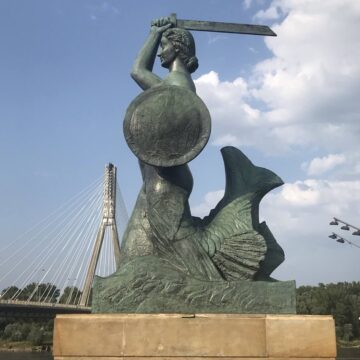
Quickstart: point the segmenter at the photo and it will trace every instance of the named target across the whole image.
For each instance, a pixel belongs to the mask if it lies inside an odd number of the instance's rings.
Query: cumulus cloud
[[[313,179],[301,180],[292,183],[288,183],[283,186],[280,191],[271,193],[267,196],[264,202],[268,207],[269,212],[268,215],[272,216],[270,212],[276,208],[284,208],[287,212],[302,211],[301,209],[313,209],[321,207],[321,211],[329,215],[341,217],[341,213],[349,216],[354,217],[356,213],[360,214],[360,210],[353,210],[360,202],[360,181],[333,181]]]
[[[308,175],[320,175],[331,170],[340,165],[344,163],[345,163],[346,159],[344,155],[342,154],[329,154],[328,156],[322,157],[317,157],[313,159],[308,163],[309,162],[304,162],[302,165],[303,169],[306,170]]]
[[[259,130],[265,137],[266,131],[266,124],[263,124],[265,128],[259,129],[261,121],[261,111],[251,106],[247,101],[250,95],[249,91],[248,84],[241,76],[231,81],[221,81],[217,72],[212,71],[195,80],[197,91],[202,99],[203,98],[209,109],[212,117],[213,129],[212,139],[214,145],[222,146],[231,145],[235,146],[244,145],[252,145],[258,142],[259,136]]]
[[[294,148],[322,148],[330,152],[335,152],[359,149],[360,123],[358,119],[360,112],[360,103],[357,98],[360,91],[360,38],[358,34],[360,19],[360,2],[349,0],[340,1],[330,0],[325,4],[319,0],[304,1],[288,0],[277,0],[255,16],[277,19],[280,13],[284,18],[272,27],[279,36],[275,38],[266,38],[266,44],[273,56],[266,60],[260,62],[253,68],[252,75],[248,78],[237,78],[232,81],[222,81],[215,71],[203,76],[196,81],[198,92],[208,105],[214,121],[214,144],[223,145],[229,140],[231,144],[235,143],[254,147],[265,152],[280,152]],[[252,106],[253,100],[260,101],[263,105],[261,109]]]
[[[351,233],[329,226],[329,222],[334,216],[348,221],[356,225],[360,216],[360,181],[330,181],[309,179],[302,181],[298,181],[284,185],[279,191],[268,194],[261,205],[260,212],[261,218],[265,219],[279,242],[283,247],[287,258],[285,262],[274,274],[282,279],[295,278],[299,284],[315,284],[319,282],[354,281],[360,278],[360,267],[356,266],[360,252],[347,245],[342,245],[327,237],[333,231],[337,232],[346,238],[360,245],[360,240],[351,238]],[[335,271],[334,264],[339,264]]]
[[[281,15],[280,9],[282,9],[278,6],[277,5],[275,1],[272,5],[265,10],[261,10],[255,15],[255,19],[266,20],[271,19],[269,20],[274,20],[279,18]]]
[[[203,217],[208,215],[211,209],[215,208],[215,207],[219,201],[220,201],[224,194],[224,190],[218,190],[216,191],[208,192],[204,197],[203,201],[199,204],[191,208],[192,214],[192,215],[197,216],[202,218]]]

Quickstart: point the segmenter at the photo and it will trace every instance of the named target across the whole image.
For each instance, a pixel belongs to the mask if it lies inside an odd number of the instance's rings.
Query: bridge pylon
[[[115,214],[116,210],[116,167],[110,163],[105,166],[104,186],[103,195],[104,193],[103,202],[102,219],[97,234],[96,239],[91,258],[87,272],[83,290],[80,302],[80,306],[88,306],[89,304],[91,290],[94,277],[99,258],[100,253],[104,238],[106,228],[110,227],[113,246],[116,266],[118,269],[120,260],[120,247]]]

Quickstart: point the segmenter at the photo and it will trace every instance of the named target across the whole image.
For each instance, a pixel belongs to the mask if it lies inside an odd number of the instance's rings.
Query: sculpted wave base
[[[104,279],[97,277],[94,284],[92,303],[92,313],[228,313],[257,314],[261,313],[274,314],[296,314],[295,281],[276,282],[254,281],[220,281],[212,282],[195,279],[177,271],[164,262],[160,263],[156,257],[148,256],[142,258],[138,258],[124,266],[116,273]]]

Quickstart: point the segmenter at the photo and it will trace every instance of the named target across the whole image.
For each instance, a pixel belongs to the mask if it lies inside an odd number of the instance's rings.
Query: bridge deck
[[[62,304],[54,303],[45,303],[26,301],[4,300],[0,300],[0,312],[4,311],[6,312],[10,311],[29,312],[45,312],[55,314],[60,313],[58,314],[65,313],[91,313],[91,307],[82,306],[78,305]]]

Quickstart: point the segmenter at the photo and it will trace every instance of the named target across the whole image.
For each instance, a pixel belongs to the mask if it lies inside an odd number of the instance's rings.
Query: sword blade
[[[273,36],[277,36],[268,26],[262,25],[241,24],[235,23],[213,22],[209,21],[187,20],[176,19],[176,27],[183,28],[189,30],[202,31],[217,32],[230,33],[245,34],[254,35]]]

